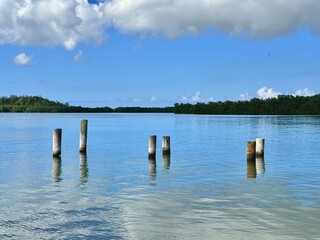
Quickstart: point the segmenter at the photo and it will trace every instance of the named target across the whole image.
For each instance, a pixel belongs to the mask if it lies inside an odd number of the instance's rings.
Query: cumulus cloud
[[[266,87],[262,87],[257,91],[257,95],[258,97],[263,99],[272,98],[276,98],[280,95],[284,94],[276,91],[271,88]],[[293,93],[284,93],[286,94],[284,95],[301,96],[312,96],[316,94],[314,91],[307,88],[303,88],[305,89],[300,89],[296,91]]]
[[[194,95],[190,97],[186,96],[184,96],[180,97],[180,101],[185,102],[201,102],[212,101],[215,99],[212,97],[208,97],[210,98],[206,99],[202,97],[201,96],[201,92],[199,91],[197,91]]]
[[[240,100],[247,100],[251,98],[248,92],[247,92],[240,94]]]
[[[213,97],[209,97],[208,101],[211,102],[215,101],[214,100],[214,98]]]
[[[263,99],[272,98],[277,98],[281,93],[275,91],[271,88],[265,87],[260,88],[257,92],[257,95],[258,97]]]
[[[0,0],[0,44],[58,45],[62,45],[67,49],[73,49],[79,41],[85,41],[89,39],[93,39],[99,43],[102,39],[104,34],[104,30],[106,26],[106,19],[101,11],[102,5],[90,4],[85,0],[17,0],[13,2],[9,0]]]
[[[320,10],[320,2],[316,0],[252,0],[248,1],[232,0],[155,0],[137,0],[133,1],[117,0],[106,2],[105,11],[106,15],[111,21],[112,25],[124,32],[129,32],[147,34],[159,34],[170,38],[186,34],[197,34],[205,30],[212,28],[234,35],[245,33],[254,38],[269,38],[281,35],[285,35],[297,29],[305,27],[319,33],[319,27],[320,17],[318,13]]]
[[[132,33],[142,35],[157,35],[172,38],[186,34],[198,34],[209,29],[216,29],[231,35],[247,35],[253,38],[265,39],[288,34],[302,28],[308,29],[316,34],[320,34],[320,0],[252,0],[248,1],[234,0],[136,0],[129,1],[125,0],[70,0],[14,0],[0,0],[0,44],[62,45],[67,49],[74,49],[79,42],[93,40],[99,44],[103,41],[108,28],[114,28],[124,33]]]
[[[314,91],[307,88],[298,90],[293,94],[291,95],[296,96],[312,96],[316,94]]]
[[[191,100],[195,102],[199,102],[203,100],[200,96],[200,91],[197,91],[194,96],[191,97]]]
[[[31,63],[33,56],[28,55],[25,53],[21,53],[17,55],[14,59],[14,63],[18,65],[27,65]]]

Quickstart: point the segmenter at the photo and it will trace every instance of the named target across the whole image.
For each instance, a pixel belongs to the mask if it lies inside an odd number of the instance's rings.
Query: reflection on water
[[[319,154],[320,138],[320,118],[306,117],[212,116],[143,114],[0,114],[1,145],[0,158],[0,239],[205,239],[276,239],[318,239],[320,235],[320,190],[319,186],[320,172],[314,170],[320,168]],[[157,165],[155,161],[147,161],[145,148],[147,136],[155,132],[160,135],[173,135],[171,158],[159,156]],[[258,158],[246,164],[244,140],[261,136],[267,140],[269,150],[264,159]],[[90,133],[92,137],[88,143],[90,155],[78,155],[79,120],[88,118],[91,123]],[[63,175],[61,168],[61,158],[51,158],[52,139],[50,134],[56,126],[64,128],[63,150]],[[285,138],[287,144],[281,144]]]
[[[157,174],[156,167],[156,160],[150,160],[149,158],[149,174],[150,176],[155,178]]]
[[[87,159],[87,155],[85,154],[80,154],[80,182],[82,183],[86,183],[88,180],[88,170]]]
[[[149,172],[149,176],[150,176],[152,180],[156,180],[157,172],[157,165],[156,160],[154,157],[153,159],[149,159],[148,162]],[[169,170],[170,168],[171,160],[170,155],[163,155],[162,160],[162,164],[163,170]]]
[[[249,179],[256,178],[258,173],[258,175],[263,175],[265,172],[265,166],[264,157],[260,156],[253,159],[247,159],[247,178]]]
[[[163,155],[162,160],[163,164],[163,168],[169,170],[170,168],[171,160],[170,155]]]
[[[264,157],[257,157],[256,160],[256,166],[257,174],[262,175],[265,173],[265,166]]]
[[[252,178],[256,178],[257,174],[256,168],[256,164],[255,160],[251,159],[248,159],[247,162],[247,178],[251,179]]]
[[[61,175],[62,175],[61,161],[61,157],[59,156],[55,157],[53,157],[53,162],[52,173],[52,177],[54,182],[60,182],[62,179]]]

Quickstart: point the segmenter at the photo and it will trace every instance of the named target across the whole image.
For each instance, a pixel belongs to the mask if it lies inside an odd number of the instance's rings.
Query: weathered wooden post
[[[60,128],[56,128],[58,129],[54,129],[53,134],[53,156],[56,157],[61,155],[61,147],[62,133],[62,129]]]
[[[256,141],[256,156],[264,156],[264,149],[265,139],[261,138],[257,138]]]
[[[81,120],[80,127],[80,142],[79,146],[80,150],[80,153],[86,154],[87,152],[87,132],[88,120]]]
[[[171,152],[170,147],[170,136],[163,136],[162,139],[162,154],[163,156],[167,156],[168,155],[169,157]]]
[[[148,159],[152,159],[155,160],[156,158],[156,142],[157,136],[155,135],[153,135],[149,137],[148,146]]]
[[[248,141],[247,144],[247,159],[250,160],[254,160],[256,155],[256,142],[254,141]]]

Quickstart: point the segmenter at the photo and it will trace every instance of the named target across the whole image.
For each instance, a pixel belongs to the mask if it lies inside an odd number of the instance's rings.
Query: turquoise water
[[[211,116],[160,114],[0,114],[0,239],[225,239],[320,239],[320,118],[312,116]],[[257,160],[255,164],[246,161],[246,142],[258,137],[265,138],[265,158]],[[88,153],[85,157],[78,154],[80,119],[88,119]],[[62,128],[62,159],[52,159],[52,133],[54,128]],[[149,135],[158,135],[156,164],[148,161],[147,147]],[[171,136],[171,160],[161,158],[161,136]]]

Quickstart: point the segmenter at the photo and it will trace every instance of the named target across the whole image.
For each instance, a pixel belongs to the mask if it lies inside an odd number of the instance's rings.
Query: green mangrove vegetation
[[[125,113],[173,113],[174,111],[174,107],[119,107],[114,109],[114,112]]]
[[[194,104],[186,103],[177,103],[170,107],[118,107],[114,109],[107,107],[99,107],[93,108],[77,106],[72,106],[68,103],[64,103],[49,100],[40,96],[17,96],[13,95],[9,97],[0,97],[0,112],[57,112],[67,113],[76,112],[106,112],[129,113],[164,113],[187,114],[204,114],[239,115],[320,115],[320,94],[312,96],[302,96],[280,95],[276,98],[261,99],[255,98],[244,101],[234,101],[199,103]]]
[[[256,98],[246,101],[239,101],[211,102],[205,103],[187,104],[189,103],[184,104],[178,103],[174,105],[174,112],[177,114],[212,114],[235,115],[320,115],[320,94],[312,96],[300,96],[284,95],[280,95],[276,98],[260,99]]]
[[[57,101],[52,101],[47,99],[40,96],[18,96],[12,95],[9,97],[0,97],[0,112],[44,112],[48,113],[53,112],[57,113],[58,112],[66,113],[77,112],[113,112],[113,109],[106,107],[102,107],[92,108],[77,106],[70,106],[69,103],[61,103]]]
[[[72,106],[68,103],[63,103],[56,101],[52,101],[47,99],[40,96],[20,96],[12,95],[9,97],[0,97],[0,112],[25,112],[30,113],[34,112],[45,113],[62,113],[89,112],[87,113],[93,112],[97,113],[102,112],[135,113],[174,113],[174,107],[162,107],[164,108],[156,107],[120,107],[113,109],[109,107],[97,107],[93,108],[77,106]]]

